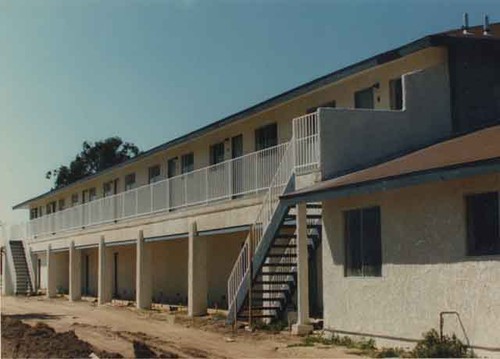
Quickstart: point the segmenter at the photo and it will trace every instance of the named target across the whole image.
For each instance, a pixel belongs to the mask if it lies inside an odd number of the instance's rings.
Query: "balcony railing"
[[[114,222],[121,220],[198,205],[202,205],[268,190],[277,169],[288,146],[288,142],[282,144],[174,177],[143,186],[111,196],[102,198],[10,227],[6,236],[10,239],[27,239]],[[319,166],[319,143],[317,133],[317,122],[293,130],[300,131],[301,136],[294,146],[296,166],[307,172]]]

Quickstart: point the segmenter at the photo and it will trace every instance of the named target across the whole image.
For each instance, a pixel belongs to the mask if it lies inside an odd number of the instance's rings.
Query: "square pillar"
[[[188,260],[188,316],[201,316],[207,314],[207,295],[208,291],[207,270],[207,240],[203,237],[197,236],[197,229],[196,222],[194,221],[189,224],[189,241],[188,245],[189,249]]]
[[[312,325],[310,325],[309,312],[309,294],[308,271],[308,249],[307,226],[307,210],[306,203],[301,203],[296,206],[297,240],[297,278],[298,282],[297,287],[297,305],[298,309],[297,318],[297,323],[292,326],[292,334],[297,335],[305,335],[310,333],[313,329]]]
[[[152,266],[151,249],[144,241],[143,231],[140,229],[137,241],[136,254],[136,307],[140,309],[150,309],[152,302],[152,296],[153,292],[152,287]]]
[[[49,298],[55,297],[57,293],[56,278],[56,265],[55,260],[56,260],[54,252],[53,252],[50,243],[47,248],[46,261],[47,259],[47,287],[46,296]]]
[[[11,267],[9,262],[13,256],[7,254],[10,252],[10,248],[6,248],[11,245],[7,240],[5,246],[1,254],[2,268],[2,295],[13,295],[14,293],[13,273],[11,273]]]
[[[38,285],[37,280],[39,273],[38,275],[37,257],[33,252],[31,247],[29,247],[28,250],[28,255],[30,260],[28,264],[29,265],[31,266],[30,276],[32,285],[32,291],[36,293],[37,292],[39,288],[37,287]]]
[[[110,268],[110,257],[104,242],[104,236],[101,236],[100,238],[98,250],[98,305],[102,305],[106,303],[111,301],[112,297],[112,287],[110,281],[111,277]]]
[[[73,241],[71,241],[69,249],[69,297],[70,301],[75,301],[81,299],[81,266],[82,268],[81,259],[81,250],[76,249]]]

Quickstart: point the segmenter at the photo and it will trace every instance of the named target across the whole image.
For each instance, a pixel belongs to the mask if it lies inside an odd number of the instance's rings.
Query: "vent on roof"
[[[483,35],[487,36],[491,35],[491,30],[490,26],[489,19],[488,15],[484,15],[483,31]]]
[[[464,13],[463,17],[463,21],[462,32],[464,35],[469,35],[473,34],[469,31],[469,20],[468,13]]]

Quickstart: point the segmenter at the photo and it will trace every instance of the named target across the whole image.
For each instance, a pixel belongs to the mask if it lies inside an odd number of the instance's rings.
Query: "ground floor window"
[[[498,192],[489,192],[466,196],[467,235],[467,249],[468,255],[489,255],[500,254],[499,218],[499,196]]]
[[[381,244],[381,235],[380,206],[360,209],[350,210],[344,212],[344,231],[345,253],[345,276],[381,276],[382,255]]]

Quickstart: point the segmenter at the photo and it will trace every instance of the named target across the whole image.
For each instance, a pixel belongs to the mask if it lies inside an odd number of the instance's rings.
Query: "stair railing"
[[[319,164],[319,123],[317,113],[313,113],[293,119],[293,131],[292,138],[288,143],[260,208],[256,219],[250,228],[249,233],[236,260],[228,280],[228,309],[233,308],[235,317],[237,316],[237,296],[240,289],[244,283],[245,279],[250,272],[253,256],[261,242],[267,228],[272,219],[279,202],[279,198],[284,192],[296,169],[300,170],[303,173],[312,168],[318,168]]]

